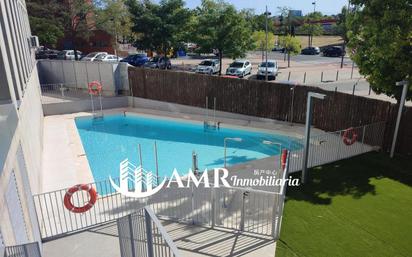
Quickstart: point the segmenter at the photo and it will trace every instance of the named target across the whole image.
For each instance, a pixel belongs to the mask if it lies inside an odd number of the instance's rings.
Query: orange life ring
[[[352,127],[345,130],[343,136],[343,140],[344,144],[349,146],[350,145],[354,144],[357,140],[358,136],[356,132],[353,127]],[[349,139],[349,135],[350,133],[351,137]]]
[[[88,90],[89,94],[95,95],[99,95],[102,90],[102,84],[101,86],[100,82],[96,81],[91,81],[93,82],[88,83]]]
[[[70,211],[76,213],[82,213],[87,211],[92,208],[95,203],[97,199],[97,193],[95,189],[90,185],[86,184],[79,184],[70,188],[66,193],[64,197],[64,206]],[[83,190],[88,192],[90,197],[90,198],[87,204],[81,207],[74,206],[74,205],[71,200],[72,195],[79,190]]]

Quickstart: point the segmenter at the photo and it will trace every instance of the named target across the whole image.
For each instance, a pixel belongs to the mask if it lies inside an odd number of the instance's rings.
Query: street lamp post
[[[265,61],[266,65],[265,72],[265,80],[268,81],[268,16],[272,14],[269,12],[268,11],[267,6],[266,5],[265,18],[265,29],[266,37],[265,39],[266,43],[265,52]]]
[[[306,114],[305,135],[305,139],[304,152],[302,166],[302,175],[301,179],[303,184],[306,183],[307,177],[307,172],[308,156],[309,152],[310,134],[310,128],[312,121],[312,111],[313,107],[312,102],[312,98],[322,99],[323,100],[326,96],[327,95],[311,92],[309,92],[307,98],[307,110]]]
[[[242,140],[242,138],[234,138],[226,137],[228,138],[224,138],[224,168],[226,168],[226,164],[227,150],[227,141],[231,140],[229,141],[241,142]]]
[[[397,118],[396,123],[393,140],[391,148],[390,157],[393,158],[395,150],[396,143],[398,132],[402,114],[403,107],[405,103],[406,96],[408,89],[408,81],[399,81],[401,82],[396,82],[396,86],[403,86],[403,88],[400,103]]]

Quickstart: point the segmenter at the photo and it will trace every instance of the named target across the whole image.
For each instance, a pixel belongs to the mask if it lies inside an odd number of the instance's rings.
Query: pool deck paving
[[[213,229],[204,227],[188,225],[167,221],[162,221],[162,224],[170,236],[177,246],[182,257],[220,256],[223,257],[235,256],[256,257],[271,257],[275,256],[276,243],[272,238],[263,236],[222,229]],[[92,229],[43,243],[43,257],[53,257],[57,256],[62,257],[82,256],[97,257],[120,257],[120,250],[118,232],[116,224],[113,222]]]

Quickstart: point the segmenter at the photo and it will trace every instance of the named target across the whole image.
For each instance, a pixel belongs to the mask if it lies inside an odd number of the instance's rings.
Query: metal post
[[[368,95],[372,94],[371,93],[371,85],[369,85],[369,90]]]
[[[216,127],[217,126],[216,123],[216,97],[214,97],[214,110],[213,115],[214,117],[213,118],[214,126]]]
[[[245,202],[247,194],[247,191],[246,191],[242,193],[242,203],[240,224],[240,231],[244,231],[245,215]]]
[[[157,143],[158,142],[154,141],[154,146],[155,162],[156,176],[157,184],[155,185],[159,185],[159,177],[158,162],[158,156],[157,147]]]
[[[142,145],[138,144],[138,150],[140,163],[140,167],[143,168],[142,155],[141,150],[141,146]]]
[[[94,110],[94,105],[93,98],[92,94],[90,94],[91,101],[92,111],[93,115],[95,111]]]
[[[147,251],[148,257],[154,257],[153,244],[152,226],[151,222],[151,218],[149,214],[146,209],[144,209],[145,217],[146,228],[147,244]]]
[[[336,77],[336,81],[338,81],[339,75],[339,70],[337,70]]]
[[[224,140],[224,168],[226,168],[226,161],[227,153],[226,146],[227,142],[226,144],[226,137]]]
[[[305,139],[304,152],[302,166],[302,183],[306,183],[307,177],[307,172],[308,156],[309,152],[310,134],[310,128],[312,121],[312,97],[314,98],[323,99],[327,96],[326,95],[312,92],[309,92],[307,98],[307,110],[306,114],[305,135]]]
[[[305,71],[304,76],[303,82],[305,85],[306,81],[306,73]]]
[[[136,257],[136,254],[134,241],[133,224],[131,216],[132,215],[128,215],[129,230],[130,234],[131,245],[132,257]]]
[[[353,78],[354,66],[354,61],[352,61],[351,75],[351,80]]]
[[[209,118],[208,102],[208,96],[206,96],[206,122],[208,122]]]
[[[323,82],[323,70],[321,73],[321,82]]]
[[[398,132],[402,114],[403,109],[405,102],[406,96],[408,89],[408,82],[406,81],[396,82],[396,86],[403,86],[403,87],[398,113],[395,128],[392,145],[391,148],[390,157],[393,158],[395,150],[396,143]]]
[[[103,117],[102,103],[102,99],[101,92],[99,92],[99,100],[100,106],[101,116]]]
[[[290,117],[290,125],[293,126],[293,116],[294,102],[295,86],[293,86],[292,88],[291,86],[292,96],[291,102]]]
[[[216,203],[215,190],[217,190],[212,187],[211,190],[211,196],[212,200],[211,213],[212,217],[211,218],[211,227],[214,228],[215,222],[215,214],[216,210],[215,209]]]
[[[291,73],[291,71],[289,71],[288,77],[288,81],[290,81]]]

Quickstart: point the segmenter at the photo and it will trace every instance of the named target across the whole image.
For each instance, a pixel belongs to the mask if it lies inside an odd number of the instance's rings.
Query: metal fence
[[[41,257],[40,249],[39,246],[38,242],[32,242],[34,243],[21,244],[23,245],[9,246],[5,247],[5,253],[4,257]]]
[[[78,85],[74,83],[65,84],[61,83],[56,83],[58,84],[41,84],[41,90],[43,103],[45,100],[46,102],[48,97],[64,99],[71,100],[85,99],[89,99],[90,98],[90,94],[88,92],[87,88],[82,87],[78,87]]]
[[[118,234],[119,232],[120,251],[122,257],[173,257],[171,256],[179,257],[180,255],[176,246],[150,207],[145,207],[134,213],[128,215],[117,220]]]
[[[150,206],[159,218],[169,220],[191,224],[232,229],[272,236],[276,238],[281,214],[277,206],[283,202],[281,193],[283,188],[279,187],[277,192],[270,192],[245,188],[219,188],[199,186],[200,187],[178,188],[171,183],[170,187],[165,186],[155,195],[144,198],[136,198],[126,197],[114,191],[109,180],[90,184],[100,193],[94,206],[87,212],[80,214],[71,212],[64,207],[63,199],[67,189],[63,189],[33,196],[41,230],[42,239],[46,239],[84,229],[129,215],[146,206]],[[75,206],[84,206],[88,200],[88,194],[81,191],[72,195],[72,201]],[[119,179],[115,179],[115,183],[119,184]],[[286,176],[284,171],[282,177]]]
[[[341,130],[333,132],[329,132],[311,136],[310,141],[308,160],[308,168],[313,167],[349,158],[381,148],[383,144],[386,122],[380,122],[352,128],[351,128],[357,137],[356,142],[350,145],[346,145],[344,142],[344,134],[346,130]],[[291,152],[290,161],[290,172],[293,172],[302,170],[302,165],[304,152],[303,148]],[[293,141],[296,144],[304,145],[304,139],[303,139]]]

